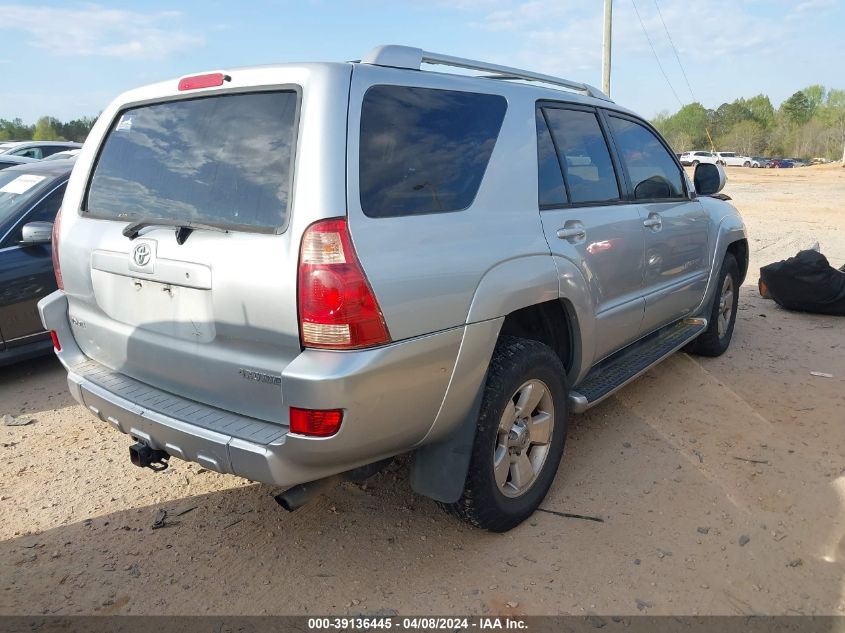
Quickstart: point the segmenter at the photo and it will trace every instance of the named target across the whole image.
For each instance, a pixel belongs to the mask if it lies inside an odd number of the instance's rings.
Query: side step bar
[[[594,406],[643,373],[681,348],[695,338],[707,328],[707,320],[702,318],[687,318],[670,325],[632,344],[603,361],[592,369],[583,381],[569,395],[569,407],[571,412],[580,413]]]

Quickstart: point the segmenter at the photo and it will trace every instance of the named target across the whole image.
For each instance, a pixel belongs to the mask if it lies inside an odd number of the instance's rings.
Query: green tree
[[[718,145],[723,148],[732,150],[747,156],[757,155],[762,152],[765,145],[765,132],[763,127],[759,122],[752,120],[738,121],[726,134],[719,138]]]
[[[54,119],[45,116],[38,119],[35,126],[34,132],[32,136],[33,140],[43,141],[62,140],[55,128]]]
[[[795,125],[800,125],[807,122],[810,118],[812,114],[812,107],[810,101],[803,91],[797,91],[786,100],[780,107],[780,113],[788,124]]]

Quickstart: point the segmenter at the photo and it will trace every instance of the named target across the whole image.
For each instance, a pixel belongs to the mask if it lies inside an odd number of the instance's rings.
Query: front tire
[[[713,302],[708,319],[708,326],[706,330],[687,346],[687,351],[694,354],[711,357],[719,356],[727,350],[730,344],[735,323],[738,302],[739,288],[739,270],[736,258],[730,253],[726,253],[720,272]]]
[[[505,335],[498,342],[489,366],[469,469],[461,497],[455,503],[439,505],[447,512],[475,526],[494,532],[505,532],[517,526],[537,509],[545,497],[554,479],[563,453],[568,419],[565,371],[560,359],[547,345],[534,341]]]

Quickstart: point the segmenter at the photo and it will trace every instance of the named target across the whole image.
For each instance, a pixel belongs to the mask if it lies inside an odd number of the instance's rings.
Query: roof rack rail
[[[505,66],[426,51],[419,48],[399,45],[383,45],[373,49],[362,59],[361,63],[383,66],[420,70],[423,63],[447,66],[491,73],[484,78],[494,79],[534,81],[562,87],[579,92],[591,97],[611,101],[610,97],[598,89],[588,84]]]

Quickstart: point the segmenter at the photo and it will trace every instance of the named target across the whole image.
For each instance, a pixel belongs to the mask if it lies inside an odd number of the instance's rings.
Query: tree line
[[[31,140],[52,141],[50,140],[84,142],[96,120],[96,117],[83,117],[66,122],[61,121],[53,117],[45,116],[38,119],[35,124],[27,125],[19,117],[11,120],[0,119],[0,141]]]
[[[671,116],[668,112],[661,112],[652,122],[677,152],[700,149],[722,151],[732,151],[751,156],[845,159],[845,90],[829,89],[821,85],[813,85],[796,92],[775,109],[768,96],[762,94],[749,98],[740,98],[730,103],[724,103],[715,109],[708,109],[696,102],[685,106]]]

